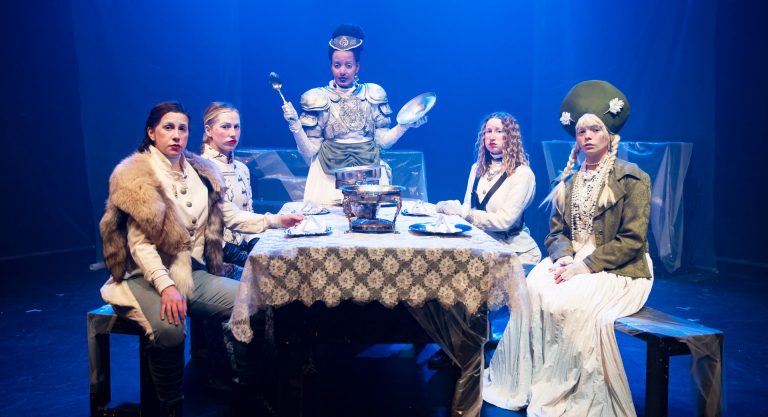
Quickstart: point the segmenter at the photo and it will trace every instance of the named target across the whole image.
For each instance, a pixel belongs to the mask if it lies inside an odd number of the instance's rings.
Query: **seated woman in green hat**
[[[527,279],[531,317],[527,319],[527,311],[512,311],[511,315],[522,315],[521,323],[530,322],[530,326],[508,326],[484,376],[483,399],[502,408],[515,409],[526,407],[528,416],[636,416],[631,395],[614,334],[614,320],[633,314],[643,307],[651,291],[653,276],[646,235],[650,211],[650,178],[635,165],[617,158],[618,133],[629,115],[629,100],[617,89],[605,81],[585,81],[575,86],[562,102],[560,124],[577,139],[565,168],[547,200],[553,205],[549,234],[544,241],[549,255],[532,270]]]

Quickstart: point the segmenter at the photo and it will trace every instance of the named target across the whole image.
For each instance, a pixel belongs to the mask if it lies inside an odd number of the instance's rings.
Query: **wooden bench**
[[[724,336],[721,331],[703,326],[697,323],[667,314],[649,307],[645,307],[633,315],[616,320],[614,329],[645,341],[647,348],[645,417],[667,417],[668,410],[669,356],[692,354],[689,345],[680,340],[685,339],[694,346],[709,346],[709,355],[702,357],[696,367],[697,372],[708,377],[696,379],[700,386],[696,393],[699,415],[710,417],[722,415],[722,357]],[[495,349],[503,332],[494,332],[486,345],[486,349]]]
[[[149,416],[154,415],[159,406],[151,376],[149,372],[146,347],[149,342],[148,338],[144,335],[144,330],[136,323],[116,315],[110,305],[105,305],[87,313],[89,359],[90,377],[90,417],[115,416]],[[140,404],[131,403],[111,404],[110,338],[110,334],[118,334],[131,335],[139,337],[140,395]]]
[[[669,356],[691,354],[691,346],[696,347],[697,351],[694,357],[697,361],[692,371],[699,374],[693,376],[698,388],[694,393],[698,410],[698,415],[712,417],[722,415],[722,360],[724,335],[721,331],[684,319],[670,315],[645,306],[639,312],[627,317],[616,320],[614,329],[645,341],[647,346],[645,417],[667,417],[668,410]]]

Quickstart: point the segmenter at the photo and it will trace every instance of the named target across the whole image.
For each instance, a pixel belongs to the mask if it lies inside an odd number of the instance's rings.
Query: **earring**
[[[358,74],[355,74],[354,77],[354,86],[357,87],[359,79],[359,78]]]

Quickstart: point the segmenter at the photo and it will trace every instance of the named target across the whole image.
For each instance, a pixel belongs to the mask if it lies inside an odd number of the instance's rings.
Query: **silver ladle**
[[[274,89],[279,93],[281,98],[282,98],[283,104],[286,104],[287,102],[281,91],[282,84],[281,80],[279,76],[276,72],[270,72],[269,77],[269,81],[273,88]]]

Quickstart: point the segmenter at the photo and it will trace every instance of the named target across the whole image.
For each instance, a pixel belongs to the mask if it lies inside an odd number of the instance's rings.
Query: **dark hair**
[[[364,41],[365,35],[361,27],[356,25],[346,24],[341,24],[334,30],[331,36],[331,40],[339,36],[345,36],[343,35],[354,37]],[[364,44],[350,50],[354,54],[355,60],[359,62],[361,54],[364,48]],[[329,46],[328,49],[328,55],[329,59],[331,61],[333,53],[337,50]]]
[[[138,148],[138,152],[144,152],[148,150],[150,145],[153,143],[147,132],[148,129],[155,129],[160,122],[161,119],[168,113],[180,113],[185,115],[190,120],[189,113],[184,108],[182,104],[178,102],[161,102],[153,107],[150,111],[145,123],[144,132],[144,137]]]

